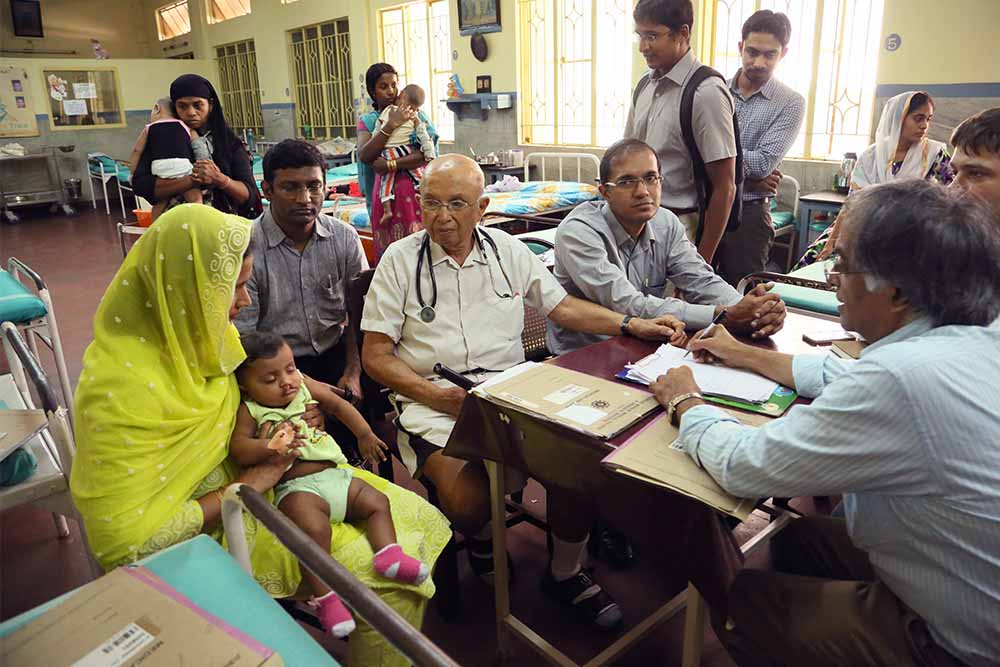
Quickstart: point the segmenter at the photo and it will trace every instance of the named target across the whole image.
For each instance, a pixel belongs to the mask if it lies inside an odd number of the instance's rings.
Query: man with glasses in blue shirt
[[[774,78],[774,70],[787,53],[792,28],[787,15],[764,9],[752,14],[742,26],[742,39],[739,43],[742,65],[730,82],[730,88],[735,104],[743,153],[744,190],[740,226],[723,237],[716,255],[720,275],[734,286],[746,275],[765,270],[774,236],[770,212],[770,201],[776,193],[782,176],[777,167],[795,141],[805,114],[805,100],[801,95]]]
[[[658,154],[647,144],[637,139],[624,139],[607,148],[600,165],[600,191],[604,199],[578,205],[556,230],[554,275],[568,294],[600,304],[609,309],[636,317],[651,318],[669,314],[684,322],[690,332],[706,327],[723,310],[730,330],[760,339],[781,329],[786,313],[784,302],[761,285],[743,297],[715,273],[688,239],[678,216],[660,206],[662,178]],[[553,353],[561,354],[608,337],[568,329],[549,319],[546,344]],[[673,297],[674,286],[684,295],[684,300]]]

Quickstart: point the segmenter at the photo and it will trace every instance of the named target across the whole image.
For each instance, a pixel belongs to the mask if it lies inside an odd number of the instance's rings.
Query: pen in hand
[[[726,311],[723,309],[702,332],[691,339],[688,344],[688,348],[682,358],[686,358],[691,352],[691,344],[702,338],[711,334],[715,327],[715,326],[719,324],[724,320]]]

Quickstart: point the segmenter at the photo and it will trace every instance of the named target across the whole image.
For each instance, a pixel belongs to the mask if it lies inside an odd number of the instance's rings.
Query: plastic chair
[[[60,405],[36,356],[32,354],[17,328],[11,322],[4,322],[0,327],[11,373],[0,377],[0,399],[12,409],[36,409],[28,385],[28,379],[32,382],[48,420],[47,428],[25,445],[38,461],[38,467],[31,477],[20,483],[9,487],[0,487],[0,511],[27,504],[37,505],[52,512],[59,537],[66,538],[71,534],[65,517],[75,518],[80,527],[80,532],[94,579],[102,573],[89,547],[81,518],[73,503],[69,488],[69,475],[76,450],[66,408]]]
[[[26,264],[12,256],[8,261],[6,271],[0,269],[0,322],[9,322],[23,330],[32,354],[38,359],[37,340],[41,340],[52,352],[55,360],[60,387],[67,406],[71,405],[73,395],[52,300],[43,278]],[[34,292],[25,282],[23,277],[28,277],[34,288]]]

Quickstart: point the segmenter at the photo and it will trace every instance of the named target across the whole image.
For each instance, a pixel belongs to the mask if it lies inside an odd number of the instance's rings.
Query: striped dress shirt
[[[759,428],[743,426],[717,408],[703,405],[687,410],[681,422],[681,441],[687,452],[729,492],[742,497],[786,497],[843,493],[848,530],[854,544],[867,552],[876,574],[899,598],[926,621],[937,643],[970,665],[995,664],[1000,654],[1000,353],[1000,319],[989,326],[946,326],[934,328],[923,318],[910,323],[866,348],[858,362],[829,357],[797,355],[792,362],[796,389],[804,396],[816,398],[811,405],[793,407],[786,416]]]
[[[743,170],[745,179],[758,180],[764,178],[775,170],[795,142],[805,114],[805,99],[788,86],[772,78],[757,92],[744,99],[737,84],[740,71],[729,82],[739,124],[740,140],[743,153]],[[769,194],[744,189],[743,201],[767,198]]]

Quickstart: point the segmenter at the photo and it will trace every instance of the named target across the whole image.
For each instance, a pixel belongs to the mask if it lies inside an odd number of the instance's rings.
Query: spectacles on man
[[[666,37],[670,32],[659,33],[651,32],[635,32],[633,35],[633,43],[642,43],[655,44],[657,40]]]
[[[834,252],[827,260],[824,266],[824,276],[827,283],[832,285],[839,284],[840,278],[844,275],[869,273],[868,271],[858,270],[843,270],[844,260],[841,254]]]
[[[461,199],[453,199],[447,202],[443,202],[431,199],[421,199],[421,208],[425,211],[433,213],[436,212],[442,208],[446,208],[449,212],[455,214],[464,212],[473,205]]]
[[[298,196],[304,189],[312,196],[323,194],[325,188],[325,184],[319,182],[307,184],[288,182],[280,184],[279,188],[283,194]]]
[[[657,188],[662,180],[662,176],[658,174],[649,174],[640,178],[630,177],[625,177],[612,181],[607,182],[606,185],[617,188],[621,188],[627,190],[634,191],[641,181],[649,189]]]

